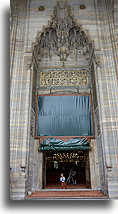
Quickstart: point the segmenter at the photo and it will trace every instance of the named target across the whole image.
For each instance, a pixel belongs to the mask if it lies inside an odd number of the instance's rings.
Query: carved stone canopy
[[[81,54],[85,55],[88,60],[89,58],[89,52],[92,44],[90,42],[84,31],[75,23],[73,15],[71,13],[70,7],[67,3],[67,1],[62,1],[62,0],[57,2],[57,4],[54,8],[52,19],[49,23],[48,27],[45,27],[44,31],[41,34],[39,38],[37,38],[37,43],[34,47],[34,51],[35,51],[39,61],[44,57],[49,57],[51,61],[51,59],[52,55],[58,55],[63,62],[67,60],[67,58],[70,54],[74,54],[77,60],[77,55]]]

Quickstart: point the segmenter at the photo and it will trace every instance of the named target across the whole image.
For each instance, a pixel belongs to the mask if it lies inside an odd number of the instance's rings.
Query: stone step
[[[98,199],[103,198],[109,198],[107,197],[100,191],[95,190],[89,191],[90,190],[84,191],[79,190],[75,191],[76,190],[72,191],[73,190],[69,191],[50,191],[46,190],[48,191],[38,191],[32,192],[32,194],[27,196],[26,199],[30,199],[33,198],[37,199],[44,198],[44,199],[49,198],[53,199],[54,198],[66,198],[64,199],[68,198],[67,199],[73,198],[77,199],[78,198],[100,198]]]

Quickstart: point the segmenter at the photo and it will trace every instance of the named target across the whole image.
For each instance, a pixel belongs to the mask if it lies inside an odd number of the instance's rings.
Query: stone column
[[[13,21],[12,31],[13,30],[11,41],[11,47],[15,47],[14,52],[13,50],[14,56],[11,55],[11,69],[11,83],[10,90],[11,88],[10,101],[10,138],[10,168],[11,176],[10,174],[11,182],[11,187],[10,189],[11,193],[10,197],[14,200],[19,200],[25,198],[26,190],[26,185],[27,169],[28,149],[30,130],[29,132],[30,123],[30,119],[29,114],[30,116],[31,96],[32,96],[31,91],[31,83],[32,71],[29,67],[29,65],[25,65],[24,57],[25,31],[26,22],[27,10],[26,11],[27,0],[22,1],[17,1],[17,7],[19,8],[19,12],[17,15],[17,29],[16,26],[16,22]],[[13,41],[16,43],[13,45]],[[31,60],[31,54],[30,57]],[[15,33],[15,38],[14,36]]]
[[[33,176],[32,191],[36,191],[37,190],[42,189],[43,185],[43,152],[39,152],[38,150],[39,146],[39,140],[35,140],[34,145],[34,153],[33,168],[33,173],[32,177]]]
[[[118,197],[118,180],[117,167],[118,163],[117,154],[118,143],[117,130],[117,120],[118,122],[117,107],[118,96],[117,91],[117,82],[116,53],[116,49],[113,37],[114,37],[113,14],[111,11],[112,6],[110,1],[104,0],[101,2],[97,0],[97,7],[98,15],[97,19],[98,23],[98,31],[100,42],[100,47],[99,54],[97,55],[97,59],[99,55],[100,60],[100,64],[97,63],[97,67],[96,68],[95,73],[97,88],[97,93],[98,103],[100,122],[100,130],[101,136],[102,146],[105,174],[105,181],[104,188],[108,187],[108,194],[110,198],[114,197],[114,198]]]
[[[116,0],[112,0],[113,4],[113,11],[114,17],[113,15],[114,29],[114,33],[113,31],[114,39],[114,46],[116,57],[116,67],[117,67],[117,56],[118,52],[117,54],[118,46],[118,14],[117,16],[118,12],[118,1]],[[118,69],[116,68],[117,76],[117,84],[118,82]]]
[[[89,155],[90,169],[91,185],[91,189],[94,190],[98,189],[99,187],[100,189],[100,177],[99,173],[98,158],[97,153],[96,140],[93,140],[92,138],[91,143],[91,151],[89,151]]]
[[[90,167],[89,160],[89,156],[87,153],[85,165],[85,169],[86,183],[86,187],[89,188],[90,188],[91,184],[90,173]]]

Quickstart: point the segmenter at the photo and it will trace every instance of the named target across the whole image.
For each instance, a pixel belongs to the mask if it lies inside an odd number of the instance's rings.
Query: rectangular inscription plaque
[[[88,71],[86,70],[81,70],[77,71],[52,71],[44,72],[40,72],[40,87],[49,86],[77,86],[88,85]]]

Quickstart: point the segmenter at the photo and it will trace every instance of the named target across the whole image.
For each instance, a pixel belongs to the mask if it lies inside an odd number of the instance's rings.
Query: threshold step
[[[108,198],[108,197],[104,195],[101,191],[95,190],[86,190],[82,191],[79,189],[80,190],[75,190],[75,188],[73,192],[73,190],[66,190],[56,191],[58,190],[52,191],[47,190],[43,191],[36,191],[31,193],[31,195],[27,195],[26,199],[33,198],[45,198],[43,199],[48,198],[48,199],[51,198],[58,198],[56,199],[63,198],[67,199],[72,198],[77,198],[75,199],[82,198]]]

